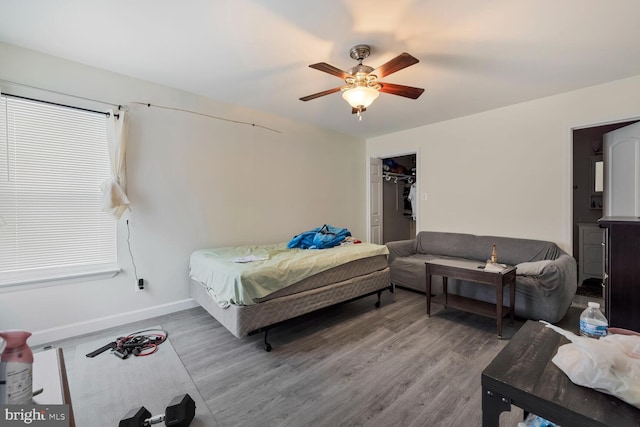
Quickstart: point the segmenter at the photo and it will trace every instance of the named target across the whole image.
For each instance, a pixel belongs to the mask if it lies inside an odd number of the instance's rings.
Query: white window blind
[[[0,286],[74,277],[116,270],[116,221],[101,210],[100,184],[110,176],[110,170],[105,115],[4,96],[0,96]]]

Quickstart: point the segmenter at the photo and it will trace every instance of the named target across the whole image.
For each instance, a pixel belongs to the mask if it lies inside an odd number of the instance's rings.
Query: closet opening
[[[383,220],[383,243],[394,241],[412,239],[416,236],[417,195],[416,186],[416,153],[402,156],[382,158]]]

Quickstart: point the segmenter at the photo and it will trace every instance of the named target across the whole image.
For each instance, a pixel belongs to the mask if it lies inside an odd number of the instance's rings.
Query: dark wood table
[[[497,337],[502,338],[502,318],[509,313],[512,326],[514,321],[516,267],[508,267],[500,272],[488,272],[483,269],[486,263],[462,259],[437,258],[426,262],[426,294],[427,316],[430,316],[431,301],[442,305],[497,319]],[[448,278],[452,278],[486,284],[493,285],[496,290],[496,304],[486,302],[448,293]],[[431,297],[431,275],[442,276],[444,293]],[[503,306],[503,290],[506,285],[510,285],[510,306]]]
[[[640,425],[640,410],[612,396],[584,387],[573,384],[570,380],[551,360],[557,352],[558,347],[569,342],[566,338],[539,322],[530,320],[526,322],[505,347],[484,370],[481,376],[482,392],[482,427],[498,427],[500,412],[510,411],[512,404],[524,409],[525,413],[533,413],[564,427],[636,427]]]

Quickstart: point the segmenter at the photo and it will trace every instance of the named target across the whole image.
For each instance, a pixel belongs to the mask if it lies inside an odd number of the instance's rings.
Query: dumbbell
[[[174,397],[167,407],[165,414],[157,415],[152,417],[150,412],[146,408],[142,407],[129,411],[119,423],[119,427],[145,427],[165,421],[164,422],[166,426],[177,427],[185,427],[189,426],[195,415],[195,410],[196,406],[194,400],[187,394]]]

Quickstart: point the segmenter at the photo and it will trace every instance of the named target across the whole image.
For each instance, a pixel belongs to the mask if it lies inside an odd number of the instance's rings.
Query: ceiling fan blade
[[[381,87],[378,91],[382,92],[405,97],[413,99],[417,99],[424,92],[424,88],[419,88],[401,85],[386,83],[380,83]]]
[[[327,63],[323,62],[309,65],[309,67],[317,70],[322,71],[340,78],[344,79],[350,76],[349,74],[344,71],[337,68]]]
[[[301,101],[307,101],[311,100],[327,95],[337,92],[341,90],[341,87],[337,87],[335,88],[334,88],[317,93],[300,98]]]
[[[374,74],[380,79],[386,76],[410,66],[415,64],[419,62],[419,60],[408,53],[404,52],[376,69],[371,73]]]

